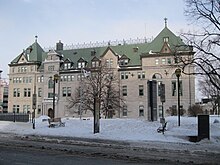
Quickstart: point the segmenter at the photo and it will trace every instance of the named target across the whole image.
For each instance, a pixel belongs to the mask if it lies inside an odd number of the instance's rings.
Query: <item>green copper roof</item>
[[[23,51],[23,53],[22,53],[13,60],[12,61],[11,63],[17,63],[20,58],[20,56],[24,55],[29,62],[43,62],[41,61],[45,59],[42,59],[42,54],[44,51],[38,43],[36,40],[35,42]]]
[[[167,38],[168,38],[168,43],[172,51],[181,50],[181,49],[185,49],[186,46],[183,42],[180,37],[176,36],[172,31],[170,31],[166,26],[157,36],[149,45],[145,51],[146,51],[147,54],[149,51],[156,52],[160,52],[164,44],[164,39]]]
[[[103,54],[108,48],[109,47],[115,54],[119,56],[119,58],[124,55],[130,59],[129,64],[129,66],[141,65],[140,55],[144,53],[147,54],[151,51],[154,52],[160,52],[164,44],[164,38],[168,38],[167,44],[168,44],[172,51],[179,50],[187,50],[188,48],[182,41],[180,37],[177,36],[166,27],[157,35],[157,37],[151,42],[147,43],[131,44],[127,44],[125,43],[121,45],[113,46],[109,45],[109,46],[98,47],[88,48],[83,48],[67,50],[57,51],[60,55],[63,55],[63,60],[69,59],[74,63],[73,67],[77,67],[77,61],[81,58],[88,62],[89,67],[91,62],[91,60],[95,57],[100,58]],[[37,61],[41,62],[45,60],[46,57],[48,52],[44,52],[40,45],[39,45],[36,40],[34,43],[25,50],[25,54],[28,61]],[[18,62],[20,55],[16,58],[11,62],[14,63]],[[92,55],[92,52],[96,53]]]

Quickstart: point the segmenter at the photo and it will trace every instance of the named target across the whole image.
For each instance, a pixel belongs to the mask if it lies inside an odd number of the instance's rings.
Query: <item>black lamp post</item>
[[[59,75],[57,74],[56,73],[53,77],[53,114],[52,118],[54,118],[55,114],[55,88],[56,84],[59,79]]]
[[[177,97],[178,101],[178,126],[180,126],[180,84],[179,79],[181,75],[181,68],[180,70],[179,68],[175,70],[175,73],[177,77],[177,84],[178,86],[177,95],[178,99]]]

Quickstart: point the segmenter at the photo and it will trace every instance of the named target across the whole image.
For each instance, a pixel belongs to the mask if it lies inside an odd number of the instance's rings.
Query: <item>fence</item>
[[[21,113],[1,113],[0,116],[0,121],[12,121],[16,122],[14,121],[21,122],[28,122],[29,120],[29,114]]]

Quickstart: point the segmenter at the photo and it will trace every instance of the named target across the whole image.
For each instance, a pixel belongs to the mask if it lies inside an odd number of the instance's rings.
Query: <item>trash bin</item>
[[[209,119],[209,115],[198,115],[198,137],[200,140],[206,138],[210,139],[210,128]]]

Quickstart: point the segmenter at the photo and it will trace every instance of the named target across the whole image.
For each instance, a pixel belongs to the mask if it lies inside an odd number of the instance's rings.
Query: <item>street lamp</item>
[[[56,73],[53,77],[53,113],[52,118],[54,118],[55,114],[55,88],[56,84],[59,79],[59,75],[57,74]]]
[[[179,78],[181,75],[181,69],[179,68],[175,70],[175,73],[177,77],[177,86],[178,84],[177,96],[178,98],[177,97],[178,101],[178,126],[180,126],[180,85]]]

